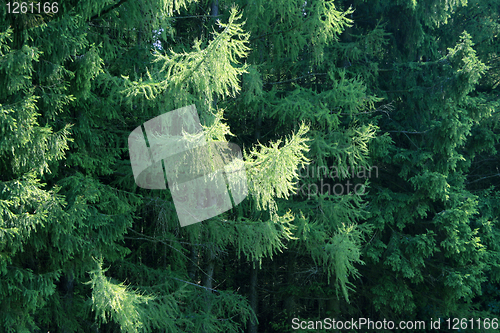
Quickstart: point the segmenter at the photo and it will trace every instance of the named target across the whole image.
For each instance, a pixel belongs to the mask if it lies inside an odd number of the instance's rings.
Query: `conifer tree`
[[[368,197],[370,216],[369,221],[375,228],[375,233],[365,248],[364,257],[367,264],[360,271],[362,278],[357,301],[365,309],[353,311],[352,315],[374,318],[392,317],[395,321],[411,318],[426,320],[430,318],[464,317],[487,318],[496,313],[487,302],[478,302],[479,296],[497,284],[498,249],[490,240],[495,238],[497,208],[492,203],[498,195],[496,189],[497,182],[482,160],[495,158],[498,141],[498,117],[494,111],[498,106],[498,90],[495,86],[497,51],[498,16],[485,10],[492,7],[488,1],[443,3],[430,1],[386,2],[355,2],[355,31],[362,31],[377,26],[377,21],[382,18],[387,42],[387,49],[371,60],[374,65],[375,80],[370,89],[392,104],[394,111],[378,117],[379,137],[369,149],[373,160],[380,168],[380,177],[372,181]],[[476,22],[482,22],[490,28],[485,32]],[[380,140],[389,133],[390,141]]]
[[[90,330],[135,332],[156,330],[179,331],[240,331],[253,315],[244,297],[230,290],[219,290],[213,282],[213,262],[230,243],[242,254],[257,260],[282,248],[284,239],[290,239],[291,214],[278,214],[274,197],[288,195],[296,166],[304,161],[306,127],[302,126],[285,138],[285,147],[279,147],[281,142],[249,150],[248,165],[270,177],[260,178],[255,174],[251,187],[256,205],[271,212],[262,223],[252,223],[242,214],[229,213],[206,223],[180,230],[169,194],[140,190],[134,185],[125,140],[133,128],[158,114],[186,104],[197,103],[209,140],[224,142],[231,133],[223,121],[222,108],[214,109],[214,98],[232,97],[240,91],[239,78],[247,69],[238,62],[246,55],[248,38],[236,9],[226,8],[225,18],[211,23],[217,31],[205,32],[205,38],[197,40],[195,33],[180,41],[174,33],[174,13],[193,11],[188,3],[130,1],[106,2],[88,1],[80,2],[60,1],[53,12],[39,15],[14,15],[4,6],[1,13],[2,101],[2,272],[2,304],[1,325],[6,332],[45,330],[84,331]],[[196,275],[202,274],[208,278],[204,285],[187,279],[190,265],[194,265]],[[205,259],[212,272],[207,272],[196,256]],[[284,159],[277,165],[273,158],[282,155]],[[260,246],[254,247],[254,239],[260,239]],[[195,255],[185,256],[188,248]],[[154,54],[150,50],[155,47],[160,51]]]
[[[339,46],[340,34],[351,25],[352,9],[325,1],[296,1],[256,2],[243,4],[248,28],[252,33],[248,73],[243,76],[243,91],[235,100],[228,100],[228,119],[231,111],[238,122],[231,126],[232,131],[239,133],[245,145],[279,136],[297,127],[302,120],[310,125],[308,163],[297,170],[297,184],[293,195],[277,204],[280,210],[291,210],[295,218],[292,225],[294,239],[286,241],[286,250],[271,260],[265,260],[258,276],[258,285],[265,286],[266,292],[259,292],[261,318],[260,331],[283,331],[289,329],[293,317],[310,315],[310,313],[335,316],[340,315],[339,300],[350,301],[349,294],[354,290],[353,280],[359,276],[357,264],[362,264],[361,247],[364,238],[370,234],[370,227],[362,222],[367,218],[363,194],[346,189],[355,181],[363,185],[366,181],[352,179],[351,170],[370,166],[368,145],[376,136],[376,126],[368,119],[362,118],[365,113],[373,112],[380,99],[368,92],[360,67],[358,73],[350,74],[342,64],[346,51]],[[369,52],[375,53],[383,44],[383,31],[378,28],[361,37],[355,46],[360,47],[371,42],[373,48]],[[341,172],[336,179],[328,177],[333,167]],[[335,195],[333,188],[336,184],[335,193],[341,187],[344,195]],[[320,299],[318,303],[309,300]]]
[[[15,13],[5,4],[0,10],[0,330],[7,332],[288,332],[294,316],[308,320],[360,318],[427,321],[432,317],[489,318],[499,313],[498,185],[499,99],[498,33],[500,29],[498,4],[492,0],[443,2],[438,0],[376,1],[280,0],[276,1],[60,0],[43,13]],[[135,185],[127,144],[128,134],[146,121],[171,110],[195,104],[209,144],[235,143],[242,147],[249,195],[242,203],[219,216],[181,228],[170,191],[146,190]]]

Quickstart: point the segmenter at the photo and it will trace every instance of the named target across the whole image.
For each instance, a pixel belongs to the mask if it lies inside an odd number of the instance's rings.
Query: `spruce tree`
[[[378,117],[379,138],[390,135],[390,142],[378,140],[370,147],[371,156],[380,169],[380,177],[372,181],[368,196],[370,216],[369,221],[375,228],[375,233],[365,248],[364,257],[367,264],[360,271],[362,278],[357,301],[365,306],[351,314],[373,318],[420,319],[457,317],[464,318],[489,318],[495,313],[487,302],[477,302],[480,296],[497,284],[498,249],[490,240],[497,234],[495,201],[497,180],[491,178],[490,168],[482,160],[495,158],[498,139],[498,117],[494,111],[498,106],[498,91],[494,85],[497,44],[498,16],[485,10],[492,5],[488,1],[444,3],[437,1],[397,2],[355,2],[355,32],[376,27],[379,19],[383,18],[387,49],[372,60],[375,80],[370,89],[393,106],[394,111]],[[477,26],[477,22],[487,23],[487,32]]]
[[[228,101],[238,120],[231,129],[241,137],[245,145],[277,137],[299,126],[300,122],[306,122],[310,128],[308,134],[309,142],[308,163],[299,167],[296,176],[297,183],[293,195],[278,202],[279,210],[290,210],[295,218],[292,223],[293,239],[286,240],[286,250],[271,259],[264,260],[256,283],[265,290],[258,292],[260,319],[259,331],[289,331],[293,317],[322,316],[339,316],[341,312],[339,305],[342,300],[349,304],[351,294],[355,289],[353,281],[359,276],[358,265],[363,263],[361,256],[362,243],[372,227],[364,223],[367,217],[366,203],[361,192],[353,193],[354,184],[368,185],[366,180],[353,177],[351,170],[371,167],[368,145],[376,138],[376,124],[364,115],[375,111],[381,100],[367,91],[368,75],[361,77],[367,71],[358,66],[358,72],[349,73],[344,63],[346,50],[339,45],[341,33],[352,25],[352,8],[325,1],[309,1],[257,2],[242,4],[247,20],[246,26],[252,33],[249,72],[243,76],[243,91],[236,99]],[[370,53],[376,54],[384,43],[382,30],[378,28],[364,34],[355,45],[350,44],[351,50],[372,43]],[[250,263],[242,266],[252,278],[255,274]],[[339,175],[330,177],[332,170],[339,170]],[[249,284],[255,284],[255,280],[250,279]],[[356,56],[361,59],[361,51]]]
[[[498,314],[499,249],[497,244],[498,192],[499,24],[497,3],[491,0],[444,2],[434,0],[412,1],[222,1],[61,0],[50,6],[51,12],[16,14],[7,5],[0,7],[0,327],[5,332],[281,332],[290,330],[292,317],[308,320],[366,318],[373,320],[425,320],[441,317],[490,318]],[[127,142],[130,132],[147,121],[168,111],[195,104],[209,144],[236,143],[242,148],[250,195],[236,207],[211,219],[181,228],[170,191],[141,189],[134,182]]]
[[[240,91],[240,77],[247,69],[239,63],[247,51],[248,38],[236,9],[225,8],[223,18],[208,23],[201,31],[203,39],[196,39],[200,30],[183,37],[175,35],[175,12],[196,13],[191,4],[179,2],[131,2],[61,1],[54,12],[37,15],[13,15],[6,6],[1,8],[2,106],[2,272],[2,305],[1,326],[7,332],[38,331],[122,331],[131,332],[160,330],[175,331],[240,331],[254,314],[244,298],[230,289],[220,290],[214,282],[214,261],[231,244],[241,254],[257,260],[283,248],[283,241],[290,238],[291,214],[278,214],[274,197],[286,195],[292,187],[294,170],[304,161],[306,125],[284,138],[285,147],[280,147],[280,141],[248,150],[248,169],[263,171],[270,178],[259,178],[259,172],[249,179],[255,204],[270,212],[268,218],[257,222],[231,212],[190,228],[180,229],[169,192],[142,191],[134,184],[126,144],[129,132],[152,117],[186,104],[196,103],[210,141],[225,142],[231,133],[223,118],[223,109],[217,106],[217,99],[233,97]],[[276,167],[275,158],[281,154],[283,158]],[[254,239],[260,239],[260,246],[255,247]],[[197,280],[203,274],[204,284]]]

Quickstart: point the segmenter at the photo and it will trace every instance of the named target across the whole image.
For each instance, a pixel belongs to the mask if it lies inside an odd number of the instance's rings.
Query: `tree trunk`
[[[207,257],[206,274],[204,280],[203,285],[206,289],[205,294],[205,312],[210,315],[212,304],[211,300],[212,296],[211,294],[213,292],[209,289],[213,289],[213,278],[215,266],[215,253],[213,248],[210,245],[207,250]],[[208,333],[209,331],[205,325],[204,326],[202,332],[204,333]]]
[[[250,296],[249,298],[251,307],[257,317],[258,305],[258,294],[257,290],[258,278],[258,269],[257,264],[259,263],[255,260],[253,263],[251,270],[250,283]],[[250,323],[248,333],[258,333],[258,321],[253,319]]]
[[[193,245],[191,246],[190,255],[190,261],[188,264],[188,275],[192,282],[194,280],[196,275],[197,259],[197,250],[195,245]]]
[[[219,15],[219,2],[218,0],[214,0],[212,3],[211,10],[211,15],[215,20],[215,17]]]
[[[204,279],[204,287],[211,289],[212,289],[213,285],[213,277],[215,265],[215,254],[213,248],[209,247],[207,250],[207,259],[206,274],[207,274]]]
[[[288,319],[288,324],[291,325],[292,323],[292,319],[295,314],[297,305],[296,302],[296,296],[291,291],[285,298],[283,305],[284,310],[286,315]],[[286,266],[286,281],[287,285],[295,285],[294,273],[295,271],[296,256],[290,253],[288,256],[288,260]]]

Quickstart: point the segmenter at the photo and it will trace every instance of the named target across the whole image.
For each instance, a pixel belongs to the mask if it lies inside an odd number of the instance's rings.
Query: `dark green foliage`
[[[57,14],[11,14],[3,2],[0,12],[0,332],[289,332],[292,318],[311,320],[360,318],[428,321],[432,318],[493,318],[500,313],[499,182],[499,3],[493,0],[467,1],[410,0],[400,1],[272,1],[60,0]],[[250,196],[233,209],[201,223],[180,228],[170,191],[143,190],[135,185],[126,144],[129,133],[144,122],[166,112],[195,103],[209,142],[235,142],[243,149]]]

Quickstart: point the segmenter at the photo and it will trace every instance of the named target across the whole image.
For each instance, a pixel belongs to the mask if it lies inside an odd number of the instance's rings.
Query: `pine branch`
[[[485,179],[496,177],[500,177],[500,173],[496,174],[495,174],[488,176],[483,177],[473,181],[467,182],[469,184],[475,183]]]
[[[178,281],[198,287],[203,288],[203,289],[215,292],[220,293],[219,291],[214,289],[210,288],[200,285],[190,282],[180,279],[170,276],[168,277]]]
[[[121,0],[113,5],[112,5],[105,9],[101,12],[91,17],[89,21],[92,21],[100,17],[101,16],[105,15],[111,11],[117,8],[127,1],[129,0]]]
[[[125,239],[140,240],[144,240],[149,241],[155,243],[160,243],[171,248],[179,253],[196,266],[200,271],[202,273],[207,276],[209,275],[196,263],[190,258],[189,258],[183,253],[178,249],[177,249],[169,244],[165,243],[165,241],[164,240],[160,240],[140,233],[130,228],[127,229],[139,235],[144,236],[142,237],[130,237],[124,236]],[[201,244],[191,244],[194,245],[203,245]]]
[[[408,135],[407,133],[403,133],[408,139],[417,149],[418,150],[420,149],[411,139]]]
[[[173,17],[173,19],[178,19],[195,18],[214,18],[221,17],[224,15],[220,14],[222,15],[199,15],[183,16]]]
[[[248,41],[250,42],[254,40],[262,38],[270,35],[284,33],[289,32],[299,27],[299,25],[297,25],[287,30],[282,30],[274,32],[270,32],[253,38]],[[308,18],[303,22],[306,22],[310,19]]]
[[[382,92],[391,93],[406,93],[415,91],[412,89],[406,89],[408,90],[392,90],[384,91]]]
[[[428,130],[419,132],[417,131],[412,132],[408,131],[385,131],[388,132],[396,133],[413,134],[424,134],[431,130],[429,128]]]
[[[378,112],[382,112],[386,114],[389,119],[390,119],[390,117],[389,113],[395,110],[392,104],[394,102],[389,102],[391,103],[385,104],[376,109],[371,111],[367,111],[355,113],[340,113],[340,115],[347,116],[351,116],[363,114],[369,114]],[[337,109],[339,108],[334,108]]]
[[[270,85],[271,85],[287,83],[297,81],[303,78],[310,76],[317,75],[315,76],[322,75],[326,75],[329,73],[309,73],[311,74],[304,75],[300,77],[293,79],[282,81],[276,82],[272,82],[264,83]]]

